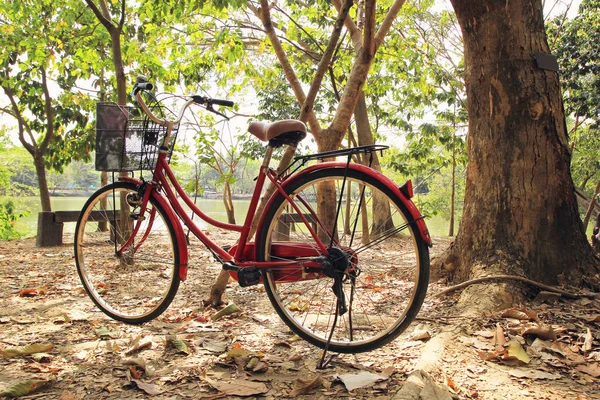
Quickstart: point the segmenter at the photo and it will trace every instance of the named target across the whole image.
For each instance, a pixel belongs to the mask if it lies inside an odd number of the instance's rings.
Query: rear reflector
[[[399,187],[400,191],[409,199],[413,197],[413,189],[412,182],[409,178],[404,184]]]

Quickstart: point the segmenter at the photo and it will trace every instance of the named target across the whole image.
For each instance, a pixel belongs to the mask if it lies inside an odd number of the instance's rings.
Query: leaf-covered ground
[[[600,301],[587,299],[568,301],[548,296],[497,314],[463,318],[453,307],[456,297],[435,298],[431,295],[444,288],[433,284],[417,321],[397,340],[382,349],[360,355],[341,355],[334,358],[326,370],[316,369],[322,352],[295,337],[278,318],[261,287],[241,288],[232,282],[226,296],[227,303],[237,305],[237,311],[214,321],[210,318],[217,310],[202,307],[202,301],[220,268],[198,242],[193,242],[189,279],[181,288],[173,304],[159,319],[142,326],[130,326],[113,321],[97,310],[84,293],[75,270],[71,238],[65,235],[65,246],[36,249],[34,238],[0,243],[0,394],[29,398],[94,399],[131,399],[135,398],[184,399],[257,397],[271,399],[286,398],[419,399],[451,399],[585,399],[600,398]],[[213,238],[231,242],[227,236],[212,231]],[[443,251],[444,240],[438,240],[434,252]]]

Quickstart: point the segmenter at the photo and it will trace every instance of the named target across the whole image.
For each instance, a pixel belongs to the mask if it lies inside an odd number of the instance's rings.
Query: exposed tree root
[[[533,286],[543,289],[547,291],[559,294],[567,298],[573,299],[586,298],[596,298],[600,297],[600,294],[595,293],[575,294],[559,289],[555,287],[546,285],[542,283],[518,276],[510,275],[497,275],[493,276],[489,276],[477,278],[449,287],[434,295],[433,297],[439,297],[464,288],[473,284],[494,280],[514,280],[526,283]]]
[[[210,306],[216,308],[224,304],[222,298],[225,291],[230,278],[230,276],[228,272],[222,269],[219,275],[213,284],[210,293],[209,297],[203,300],[203,305],[206,307]]]

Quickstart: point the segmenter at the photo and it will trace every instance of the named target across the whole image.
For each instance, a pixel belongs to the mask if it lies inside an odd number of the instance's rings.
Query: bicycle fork
[[[125,252],[134,244],[135,239],[139,232],[143,222],[148,218],[148,223],[145,232],[131,251],[132,255],[136,252],[148,237],[156,217],[156,210],[154,207],[150,212],[149,218],[145,216],[148,202],[153,191],[153,186],[143,182],[137,193],[129,193],[126,197],[125,202],[128,207],[139,208],[139,212],[135,213],[127,210],[127,217],[123,224],[125,224],[132,220],[136,221],[131,232],[131,234],[125,243],[120,248],[116,248],[118,244],[115,240],[115,254],[120,257],[123,257]],[[125,214],[120,216],[125,219]],[[124,210],[120,210],[122,214],[124,214]],[[140,200],[140,193],[142,194]]]

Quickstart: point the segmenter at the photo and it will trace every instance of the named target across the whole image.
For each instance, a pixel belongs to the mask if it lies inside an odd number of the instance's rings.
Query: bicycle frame
[[[150,190],[144,190],[141,207],[141,213],[145,212],[147,203],[152,196],[159,201],[169,214],[179,220],[206,246],[217,256],[222,263],[231,263],[240,268],[254,266],[261,269],[286,267],[290,265],[290,261],[270,261],[256,262],[254,254],[254,242],[248,242],[251,225],[257,210],[259,199],[267,177],[279,192],[288,200],[317,243],[318,249],[309,246],[298,244],[278,244],[277,254],[289,257],[316,257],[328,254],[327,247],[320,239],[308,220],[289,196],[285,192],[281,183],[284,182],[267,164],[273,149],[269,148],[258,177],[243,226],[221,222],[210,217],[201,210],[186,193],[177,180],[166,159],[166,151],[161,151],[158,158],[152,181],[145,183],[138,179],[128,177],[119,179],[150,188]],[[227,251],[215,243],[201,230],[184,209],[177,196],[178,195],[192,212],[210,225],[223,229],[240,233],[239,242]],[[187,276],[187,246],[181,225],[176,225],[176,234],[180,248],[178,249],[181,260],[179,271],[180,278],[184,281]],[[123,253],[131,244],[135,235],[138,235],[141,220],[135,224],[132,238],[117,251]],[[320,263],[308,261],[303,264],[309,268],[320,268]],[[319,226],[324,227],[313,210],[310,215]],[[140,240],[145,240],[147,233]],[[154,218],[150,215],[151,224]],[[164,196],[159,192],[164,191]]]

